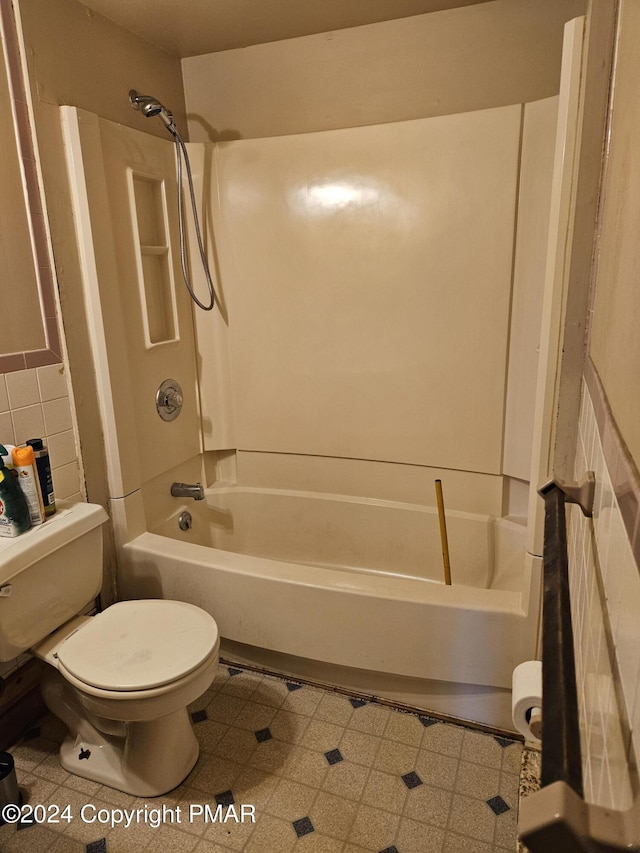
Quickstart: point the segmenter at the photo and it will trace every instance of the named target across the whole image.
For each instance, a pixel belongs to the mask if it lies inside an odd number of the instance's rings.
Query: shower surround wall
[[[179,594],[143,534],[171,515],[169,485],[172,480],[244,483],[272,466],[274,489],[290,474],[304,482],[310,469],[325,480],[318,492],[344,492],[372,499],[395,483],[402,501],[417,484],[420,504],[432,506],[433,471],[442,471],[451,511],[479,503],[485,516],[503,516],[503,424],[507,393],[514,251],[524,251],[526,232],[515,235],[516,210],[520,223],[545,222],[547,195],[523,192],[521,173],[549,187],[556,102],[546,101],[393,124],[276,138],[191,146],[196,181],[210,190],[206,202],[217,264],[219,309],[214,315],[196,313],[197,345],[192,336],[190,305],[168,234],[177,234],[173,145],[72,108],[61,108],[94,349],[103,390],[101,408],[107,441],[112,513],[122,551],[120,590],[126,596]],[[468,654],[444,671],[426,666],[403,671],[403,659],[387,656],[381,671],[441,683],[448,699],[437,709],[508,727],[510,669],[535,652],[540,560],[522,547],[514,586],[434,591],[432,602],[422,580],[425,608],[461,627],[456,647],[480,630],[495,636],[476,665]],[[277,653],[356,668],[376,669],[358,653],[334,656],[318,642],[302,644],[300,633],[271,630],[267,612],[244,620],[247,579],[255,570],[244,562],[218,589],[214,563],[209,590],[198,587],[198,601],[213,610],[226,638]],[[405,571],[399,562],[358,597],[343,577],[315,572],[318,601],[338,596],[341,616],[367,602],[394,602],[394,624],[403,624],[402,610],[415,597],[391,579]],[[153,402],[156,386],[169,375],[182,385],[186,404],[179,420],[168,424],[158,419]],[[291,606],[313,610],[302,568],[285,571]],[[208,573],[206,553],[200,567],[179,577],[183,596],[190,596]],[[202,471],[198,425],[198,389],[205,450],[217,464]],[[278,579],[263,566],[262,572],[265,596]],[[493,653],[505,644],[510,652],[496,669]],[[421,695],[414,685],[399,695]],[[286,616],[272,609],[279,625]],[[361,615],[366,625],[380,619]]]

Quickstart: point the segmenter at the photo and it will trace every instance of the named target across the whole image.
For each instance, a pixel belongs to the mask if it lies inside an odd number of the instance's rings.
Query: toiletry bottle
[[[48,450],[44,444],[42,439],[31,439],[26,442],[33,450],[45,514],[47,518],[56,512],[55,496],[54,491]]]
[[[0,444],[0,454],[4,462],[4,464],[7,469],[13,470],[12,451],[15,445],[9,444],[5,444],[7,445]]]
[[[44,507],[40,490],[35,459],[32,448],[28,446],[19,446],[12,449],[12,456],[15,469],[18,475],[18,481],[25,495],[29,509],[32,525],[39,525],[45,521]]]
[[[15,537],[32,527],[29,509],[25,496],[11,470],[6,467],[0,455],[0,536],[7,537]]]

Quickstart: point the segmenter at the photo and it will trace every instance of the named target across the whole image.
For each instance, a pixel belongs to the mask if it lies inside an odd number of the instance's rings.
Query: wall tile
[[[45,428],[45,433],[49,436],[66,431],[71,430],[73,425],[72,420],[71,411],[68,398],[63,397],[58,399],[44,402],[42,406],[44,414]]]
[[[77,459],[77,453],[74,432],[71,430],[47,437],[52,469],[64,466],[73,462]]]
[[[0,374],[0,412],[7,412],[10,408],[7,389],[6,382],[4,374]]]
[[[575,637],[576,673],[580,712],[580,727],[585,795],[590,802],[617,809],[629,808],[632,800],[632,764],[636,763],[640,741],[636,734],[640,724],[640,666],[637,651],[640,640],[640,575],[614,487],[618,464],[617,443],[610,438],[616,427],[603,404],[599,406],[597,419],[589,388],[584,384],[575,461],[575,478],[580,479],[586,469],[596,473],[596,490],[593,519],[586,519],[577,507],[570,507],[568,539],[573,622]],[[609,438],[601,438],[605,430]]]
[[[65,371],[63,365],[59,364],[54,364],[41,367],[36,370],[40,391],[40,399],[44,402],[68,396],[68,391]]]
[[[9,373],[5,375],[10,407],[13,409],[24,407],[40,402],[39,391],[35,369],[31,369],[13,373]]]
[[[14,433],[17,444],[22,444],[31,438],[43,436],[45,434],[44,427],[44,419],[42,405],[38,402],[37,404],[11,410],[14,427]]]
[[[15,444],[13,421],[10,412],[0,413],[0,443],[7,444]]]

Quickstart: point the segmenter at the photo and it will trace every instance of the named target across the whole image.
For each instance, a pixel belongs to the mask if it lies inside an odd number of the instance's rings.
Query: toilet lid
[[[202,609],[186,602],[155,600],[120,601],[93,617],[63,642],[58,650],[58,660],[68,672],[80,680],[95,687],[116,691],[144,690],[170,683],[193,671],[212,653],[218,640],[218,630],[214,619]]]

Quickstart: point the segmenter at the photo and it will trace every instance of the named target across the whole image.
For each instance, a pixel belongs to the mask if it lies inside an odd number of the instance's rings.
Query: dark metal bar
[[[543,571],[544,577],[542,658],[543,662],[543,689],[542,760],[541,783],[543,787],[558,781],[566,782],[578,796],[583,797],[583,789],[573,637],[570,602],[565,507],[565,494],[556,484],[550,484],[540,491],[545,503]]]

